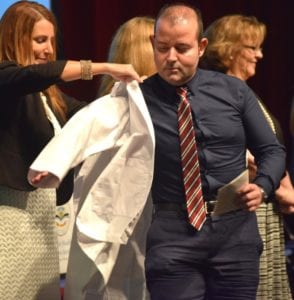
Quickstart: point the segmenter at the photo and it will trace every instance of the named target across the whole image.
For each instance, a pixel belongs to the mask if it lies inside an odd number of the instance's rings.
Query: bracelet
[[[92,80],[93,78],[92,65],[92,61],[90,60],[80,60],[81,70],[81,79],[84,80]]]

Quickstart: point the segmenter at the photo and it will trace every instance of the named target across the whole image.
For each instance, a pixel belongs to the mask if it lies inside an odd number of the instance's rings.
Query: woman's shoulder
[[[13,61],[6,61],[8,60],[0,62],[0,70],[2,69],[6,69],[10,67],[17,67],[17,63]]]

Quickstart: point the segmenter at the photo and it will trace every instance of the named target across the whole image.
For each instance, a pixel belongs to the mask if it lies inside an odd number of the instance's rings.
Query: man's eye
[[[177,52],[182,53],[183,53],[187,52],[188,48],[186,47],[178,47],[177,50]]]
[[[166,47],[159,47],[157,48],[159,52],[167,52],[168,50],[168,48]]]

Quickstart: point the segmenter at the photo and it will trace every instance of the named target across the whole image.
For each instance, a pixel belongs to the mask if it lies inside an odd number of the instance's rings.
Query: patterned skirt
[[[59,281],[59,273],[58,252],[57,237],[55,231],[55,200],[56,202],[55,190],[51,189],[38,189],[32,192],[17,191],[6,187],[0,186],[0,264],[1,268],[0,277],[0,299],[11,300],[60,300]]]
[[[284,231],[282,217],[277,211],[274,203],[265,204],[263,203],[256,212],[260,234],[263,241],[264,248],[260,262],[260,279],[258,291],[256,300],[290,300],[292,299],[287,272],[286,265]]]

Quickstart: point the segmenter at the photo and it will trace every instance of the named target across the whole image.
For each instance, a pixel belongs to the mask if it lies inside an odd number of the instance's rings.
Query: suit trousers
[[[262,252],[262,241],[259,234],[255,213],[242,210],[230,212],[220,216],[208,216],[203,228],[198,233],[189,223],[185,213],[178,211],[170,211],[160,210],[154,213],[153,218],[147,237],[145,268],[147,285],[152,300],[229,300],[255,300],[259,278],[259,258]]]

